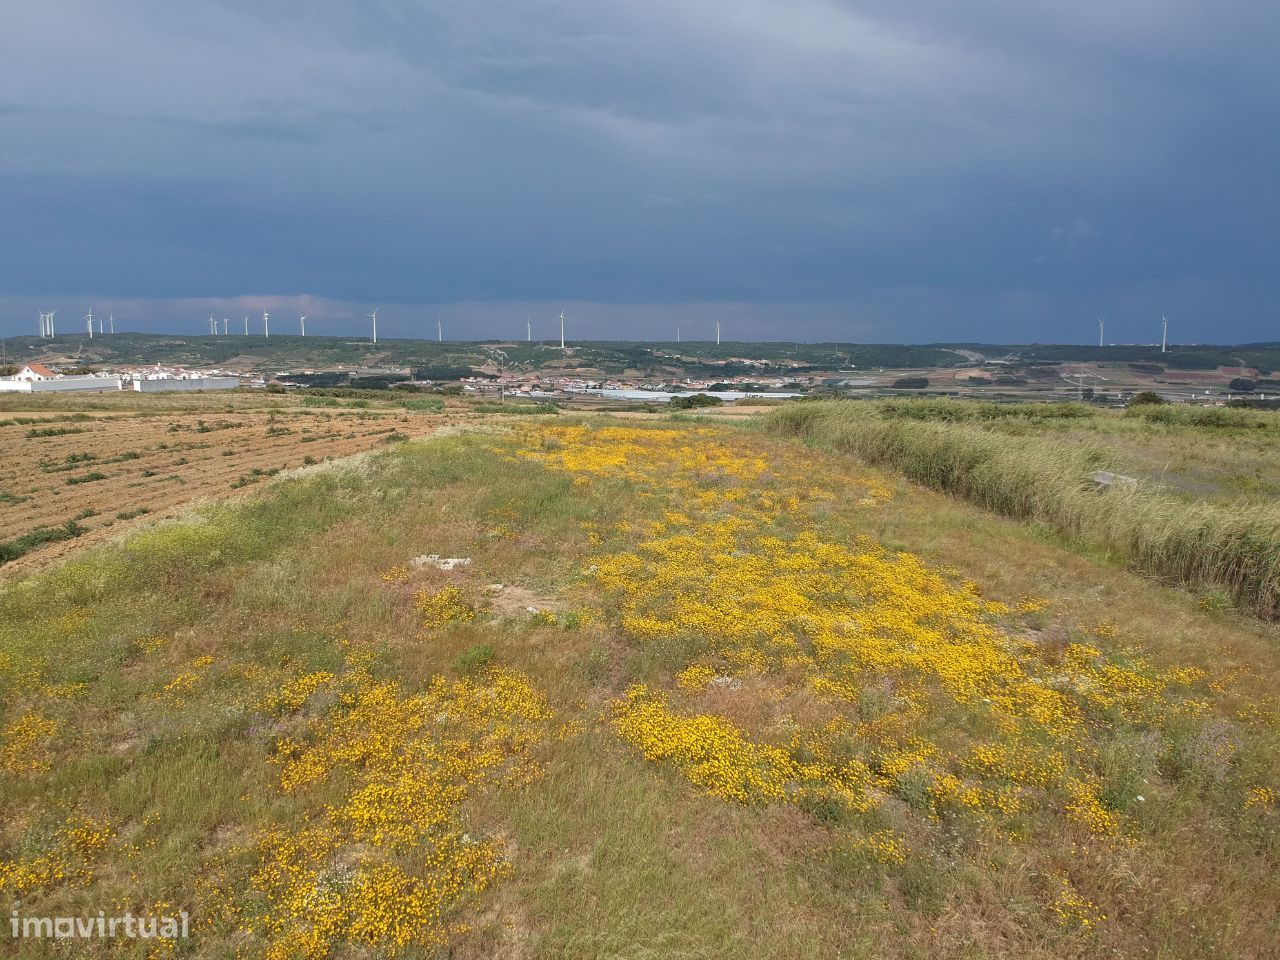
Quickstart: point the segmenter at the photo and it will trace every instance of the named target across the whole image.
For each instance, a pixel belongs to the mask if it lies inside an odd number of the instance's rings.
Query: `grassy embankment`
[[[1223,597],[1208,596],[1206,603],[1228,598],[1268,619],[1280,615],[1280,513],[1271,497],[1255,493],[1265,487],[1264,467],[1280,466],[1280,420],[1266,413],[1228,410],[1136,409],[1121,417],[1074,405],[998,405],[929,401],[900,401],[876,404],[834,402],[790,405],[767,415],[766,431],[803,438],[818,446],[851,452],[871,463],[892,468],[912,480],[964,498],[1005,515],[1041,523],[1148,573]],[[1087,478],[1098,469],[1139,475],[1139,484],[1100,492]],[[1241,462],[1257,461],[1254,484],[1241,481]]]
[[[957,501],[901,485],[842,457],[724,428],[591,429],[572,424],[420,442],[274,483],[254,499],[143,533],[110,550],[97,550],[0,590],[0,689],[5,733],[0,780],[0,908],[20,898],[24,914],[192,910],[198,933],[177,951],[198,957],[351,955],[585,957],[1264,956],[1277,937],[1277,771],[1275,630],[1092,563]],[[422,552],[474,558],[451,573],[406,565]]]

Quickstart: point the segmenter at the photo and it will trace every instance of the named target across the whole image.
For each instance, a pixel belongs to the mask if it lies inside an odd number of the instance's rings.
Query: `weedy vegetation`
[[[1164,446],[1173,460],[1178,446],[1187,460],[1198,446],[1203,459],[1203,429],[1257,432],[1269,447],[1268,458],[1280,456],[1280,418],[1264,413],[1229,410],[1164,413],[1165,407],[1141,408],[1123,418],[1102,415],[1080,405],[999,405],[941,401],[881,403],[829,402],[790,405],[769,412],[764,427],[774,433],[801,437],[816,445],[851,452],[873,464],[886,466],[914,481],[966,499],[1007,516],[1045,524],[1070,539],[1083,541],[1145,572],[1200,590],[1224,589],[1237,603],[1271,619],[1280,614],[1280,511],[1272,497],[1264,501],[1231,496],[1233,453],[1219,450],[1217,485],[1192,496],[1169,477],[1168,462],[1158,476],[1125,446],[1154,423],[1165,427]],[[1090,479],[1095,472],[1148,473],[1144,480],[1103,490]]]
[[[0,908],[55,915],[189,909],[195,929],[187,942],[110,945],[122,957],[163,950],[194,957],[867,957],[1264,957],[1274,950],[1280,883],[1280,715],[1276,627],[1227,603],[1213,606],[964,500],[917,486],[826,439],[814,420],[770,424],[831,448],[724,424],[503,416],[440,439],[416,440],[303,472],[0,586]],[[891,423],[934,427],[938,418],[876,414]],[[943,426],[966,431],[984,420],[958,415]],[[17,941],[15,956],[41,956],[39,943]]]

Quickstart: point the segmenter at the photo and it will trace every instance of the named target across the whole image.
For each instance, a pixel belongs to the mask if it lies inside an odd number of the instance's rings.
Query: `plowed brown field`
[[[287,409],[276,411],[93,415],[81,420],[52,417],[36,422],[16,422],[0,414],[0,541],[9,541],[41,528],[55,528],[74,520],[85,531],[75,538],[45,544],[0,567],[0,576],[47,562],[120,530],[131,522],[173,514],[196,500],[224,497],[249,488],[279,471],[377,448],[395,434],[412,437],[431,433],[447,418],[421,413]],[[14,414],[22,420],[35,419],[29,415]]]

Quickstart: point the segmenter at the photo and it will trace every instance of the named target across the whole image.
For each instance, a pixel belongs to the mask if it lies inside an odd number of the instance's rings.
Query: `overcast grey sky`
[[[8,0],[0,13],[0,333],[35,333],[39,309],[57,309],[60,331],[91,306],[134,328],[200,333],[210,312],[235,318],[269,308],[282,333],[303,309],[312,333],[353,333],[375,303],[385,335],[433,335],[437,314],[455,338],[522,335],[527,314],[547,337],[561,305],[569,307],[571,337],[603,338],[709,337],[717,318],[731,339],[1089,341],[1106,313],[1110,341],[1152,341],[1165,311],[1178,341],[1280,340],[1280,56],[1280,5],[1270,0],[972,0],[968,2],[707,0],[460,2],[453,0]]]

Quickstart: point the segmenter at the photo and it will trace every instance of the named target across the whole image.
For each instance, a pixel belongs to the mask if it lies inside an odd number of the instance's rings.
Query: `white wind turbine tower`
[[[438,317],[437,322],[437,338],[438,342],[442,342],[442,317]]]
[[[249,319],[248,315],[244,315],[244,334],[246,337],[249,336]]]
[[[269,313],[264,310],[263,315],[264,334],[264,338],[269,338]]]
[[[1104,346],[1104,331],[1105,317],[1103,317],[1098,319],[1099,336],[1099,347]]]
[[[306,314],[301,314],[299,319],[300,325],[300,335],[305,338],[306,335],[305,326]]]
[[[217,323],[214,317],[211,315],[209,319],[210,329],[210,336],[217,336]]]
[[[677,325],[677,343],[681,343],[681,328]]]
[[[1167,351],[1167,343],[1168,321],[1167,316],[1162,315],[1162,335],[1161,352],[1164,353]]]
[[[531,319],[527,317],[526,322],[526,341],[530,343],[532,339],[532,335]]]
[[[85,317],[89,339],[93,339],[93,320],[92,307]]]
[[[111,334],[115,334],[114,327],[114,317],[112,312],[109,317],[109,331]]]
[[[222,321],[222,334],[225,338],[228,334],[229,321],[228,318],[224,317]]]
[[[716,337],[716,345],[720,345],[721,341],[721,326],[720,321],[717,320],[715,325]]]
[[[563,308],[559,318],[560,324],[560,349],[565,350],[565,317]]]
[[[100,316],[98,319],[98,332],[101,336],[104,332],[104,322]]]
[[[377,315],[378,309],[376,306],[374,310],[369,316],[372,324],[372,343],[377,344]]]
[[[48,325],[49,337],[52,338],[56,336],[56,333],[54,323],[54,318],[57,311],[50,311],[47,316],[48,318]]]

